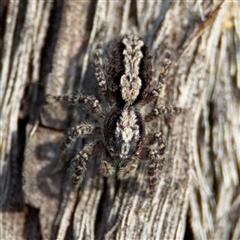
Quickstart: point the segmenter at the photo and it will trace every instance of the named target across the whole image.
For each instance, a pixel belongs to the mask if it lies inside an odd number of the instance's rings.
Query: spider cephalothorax
[[[92,156],[101,152],[100,163],[101,170],[104,176],[112,175],[116,168],[119,179],[123,179],[132,175],[137,168],[139,160],[148,160],[148,173],[151,193],[157,183],[157,173],[162,167],[164,161],[165,145],[161,132],[145,134],[145,124],[155,119],[164,114],[175,113],[179,113],[179,108],[176,107],[156,106],[156,101],[161,91],[165,76],[167,75],[171,63],[169,53],[166,53],[159,78],[155,87],[150,88],[152,77],[152,60],[147,47],[141,39],[134,35],[129,35],[124,37],[116,45],[112,51],[108,66],[103,67],[101,44],[99,44],[94,55],[95,73],[99,91],[103,99],[109,103],[110,107],[104,108],[98,99],[93,96],[86,96],[81,94],[77,94],[61,96],[48,96],[59,101],[65,101],[74,104],[83,103],[87,104],[91,113],[96,117],[101,119],[101,124],[97,126],[87,123],[78,124],[69,131],[61,149],[63,151],[79,137],[94,136],[102,139],[93,141],[85,145],[72,161],[75,170],[72,179],[73,187],[79,186],[83,179],[86,169],[86,161]],[[147,114],[141,113],[142,105],[153,102],[151,111]],[[103,70],[107,68],[106,72]]]
[[[141,147],[142,140],[144,135],[144,127],[142,119],[140,114],[137,110],[132,107],[129,107],[124,109],[118,108],[113,108],[110,112],[106,118],[104,126],[104,134],[103,132],[106,148],[111,157],[118,159],[118,161],[124,161],[124,160],[128,161],[129,157],[139,154],[139,150]]]

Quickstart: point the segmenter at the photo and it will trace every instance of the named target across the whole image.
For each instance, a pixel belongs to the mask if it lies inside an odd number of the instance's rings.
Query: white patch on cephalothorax
[[[119,119],[116,124],[116,128],[115,135],[117,139],[121,139],[122,143],[121,144],[121,155],[122,157],[128,155],[129,152],[131,148],[131,145],[140,138],[140,130],[136,113],[134,110],[124,109]]]
[[[125,45],[125,49],[123,50],[124,60],[124,64],[125,72],[120,81],[121,91],[123,100],[131,104],[135,101],[139,94],[142,84],[141,78],[140,80],[139,75],[139,66],[143,56],[141,49],[141,48],[144,44],[142,40],[137,37],[133,35],[123,38],[123,44]]]
[[[134,110],[130,110],[126,109],[127,110],[123,110],[122,114],[118,121],[117,120],[116,129],[116,137],[118,138],[121,136],[124,142],[128,143],[129,142],[136,136],[139,136],[139,126],[137,123],[137,118],[136,114]]]

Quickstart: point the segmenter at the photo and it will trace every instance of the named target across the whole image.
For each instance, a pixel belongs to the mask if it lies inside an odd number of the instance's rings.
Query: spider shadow
[[[82,82],[78,81],[81,79],[82,71],[83,65],[82,67],[84,56],[86,55],[86,51],[88,45],[89,37],[85,37],[81,47],[79,51],[71,58],[66,71],[64,85],[62,86],[63,92],[67,92],[69,90],[69,86],[73,86],[73,89],[78,89],[74,91],[79,93],[79,89],[86,89],[83,93],[87,95],[91,94],[94,95],[97,91],[96,81],[95,78],[93,68],[88,66],[86,71],[85,76]],[[57,195],[51,190],[51,186],[48,185],[51,181],[54,186],[58,186],[60,190],[64,187],[56,178],[59,173],[64,179],[67,178],[68,171],[66,171],[70,166],[69,161],[74,158],[78,151],[74,151],[72,147],[65,155],[61,155],[57,154],[47,159],[50,163],[40,170],[37,176],[38,187],[42,192],[50,197],[57,197]],[[40,110],[42,119],[44,118],[44,125],[54,129],[67,131],[68,128],[73,127],[79,122],[83,119],[89,119],[89,115],[87,111],[83,110],[83,105],[77,106],[72,106],[66,103],[60,103],[62,107],[62,110],[66,112],[66,118],[60,120],[57,118],[53,118],[51,114],[43,109],[44,107],[52,104],[46,104],[46,97],[44,92],[44,99],[42,109]],[[40,152],[44,152],[44,148],[49,146],[52,142],[47,142],[36,147],[35,153]],[[93,13],[95,8],[96,3],[91,3],[89,9],[88,8],[89,13]],[[91,28],[93,19],[88,17],[87,25],[89,29]],[[60,142],[56,142],[55,145],[59,147],[51,146],[59,153],[60,146]],[[47,76],[51,71],[48,69],[43,77],[46,81]],[[46,160],[46,158],[40,154],[38,157],[39,160]],[[63,159],[59,167],[59,159]],[[49,83],[49,88],[51,88],[51,80]],[[63,163],[64,158],[68,162]],[[52,94],[54,95],[54,91]]]
[[[12,137],[12,141],[16,141],[12,146],[10,150],[8,155],[4,158],[7,163],[3,169],[3,173],[0,176],[1,187],[0,210],[2,212],[19,212],[23,211],[24,207],[24,201],[22,188],[23,182],[22,176],[23,162],[24,157],[23,157],[25,142],[25,134],[22,130],[18,132],[14,132]],[[23,121],[19,121],[19,127],[26,123]]]
[[[28,171],[31,171],[32,166],[33,167],[32,171],[33,173],[32,177],[37,179],[34,182],[34,183],[39,191],[50,198],[57,198],[59,199],[65,182],[66,170],[68,166],[68,162],[65,161],[65,155],[59,152],[63,137],[63,134],[50,129],[40,128],[33,136],[32,142],[36,142],[34,141],[40,137],[41,137],[41,141],[31,147],[33,149],[32,158],[31,156],[27,158],[29,162],[27,166]],[[68,152],[69,155],[72,156],[71,152]],[[25,174],[25,178],[27,178],[26,173]],[[29,178],[28,181],[32,181]]]
[[[146,189],[145,184],[140,183],[140,182],[136,175],[123,180],[117,178],[116,174],[108,178],[104,178],[104,190],[99,204],[97,217],[96,219],[95,232],[98,239],[103,239],[105,233],[111,231],[121,220],[123,216],[119,214],[120,209],[122,204],[118,204],[117,211],[114,206],[114,213],[112,212],[113,206],[116,202],[115,197],[117,196],[118,200],[117,202],[130,201],[131,203],[131,197],[138,195],[138,198],[145,199],[149,194]],[[136,170],[137,174],[146,174],[145,168],[145,164],[140,162],[138,169]],[[112,197],[108,194],[112,189],[110,188],[115,188],[115,193]],[[111,221],[108,220],[111,219]]]
[[[145,198],[148,194],[143,184],[139,182],[137,176],[133,176],[126,179],[118,179],[116,173],[109,177],[104,177],[104,186],[100,201],[98,207],[95,229],[96,236],[98,236],[97,239],[103,239],[104,234],[112,229],[119,221],[121,217],[115,208],[115,213],[112,212],[113,206],[116,202],[116,195],[117,197],[117,202],[122,202],[125,198],[129,199],[132,196],[138,195],[139,198]],[[136,173],[138,173],[144,169],[141,165],[143,163],[140,163]],[[121,204],[118,206],[120,211]],[[113,196],[111,192],[115,192]],[[111,220],[109,223],[109,218]]]
[[[58,198],[61,192],[65,185],[67,178],[68,171],[67,170],[69,167],[69,163],[64,161],[64,155],[60,155],[59,152],[61,141],[62,140],[54,142],[46,142],[43,144],[37,146],[35,150],[36,158],[40,161],[45,162],[44,166],[37,174],[37,184],[38,188],[42,193],[51,198]],[[68,154],[71,156],[72,154]]]

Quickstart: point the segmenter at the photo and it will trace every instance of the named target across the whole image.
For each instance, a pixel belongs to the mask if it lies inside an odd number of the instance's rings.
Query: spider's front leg
[[[165,158],[165,145],[163,144],[158,148],[160,149],[151,149],[149,152],[149,160],[148,169],[149,185],[150,189],[150,193],[152,196],[154,192],[159,179],[158,178],[158,172],[162,170],[164,164]]]
[[[60,152],[64,152],[70,145],[80,137],[93,136],[101,136],[101,128],[89,123],[82,123],[84,124],[79,124],[75,126],[69,130],[65,139],[60,149]]]
[[[83,180],[86,169],[86,161],[91,157],[95,155],[99,152],[104,149],[104,145],[102,141],[95,141],[97,142],[92,142],[84,146],[84,147],[76,156],[72,161],[72,163],[74,167],[74,172],[72,178],[72,184],[73,188],[77,188],[81,183]]]
[[[158,173],[163,167],[165,159],[165,142],[160,131],[156,133],[147,135],[144,140],[144,146],[152,145],[156,143],[157,143],[157,145],[156,149],[152,149],[149,147],[144,147],[141,152],[139,156],[142,160],[148,159],[148,176],[149,180],[150,194],[153,195],[158,179]]]
[[[104,116],[102,112],[102,108],[100,103],[98,99],[97,101],[97,98],[93,96],[88,96],[81,94],[73,94],[60,96],[56,96],[48,94],[49,95],[46,95],[47,100],[49,100],[53,99],[57,101],[66,102],[70,104],[76,105],[80,103],[84,103],[88,105],[89,109],[93,114],[94,115],[99,118],[104,118]]]

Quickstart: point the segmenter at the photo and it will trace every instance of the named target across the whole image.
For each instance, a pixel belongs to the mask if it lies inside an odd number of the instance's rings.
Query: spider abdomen
[[[149,90],[149,85],[152,78],[152,63],[150,54],[147,47],[141,39],[133,35],[125,36],[114,48],[108,72],[109,77],[108,86],[109,90],[116,99],[119,105],[131,104],[135,104],[142,100],[143,98]]]
[[[105,130],[104,131],[104,137],[107,150],[111,156],[117,160],[128,159],[133,155],[137,155],[144,135],[144,127],[141,115],[133,106],[129,108],[122,108],[124,109],[116,108],[112,109],[106,118],[104,125]]]

